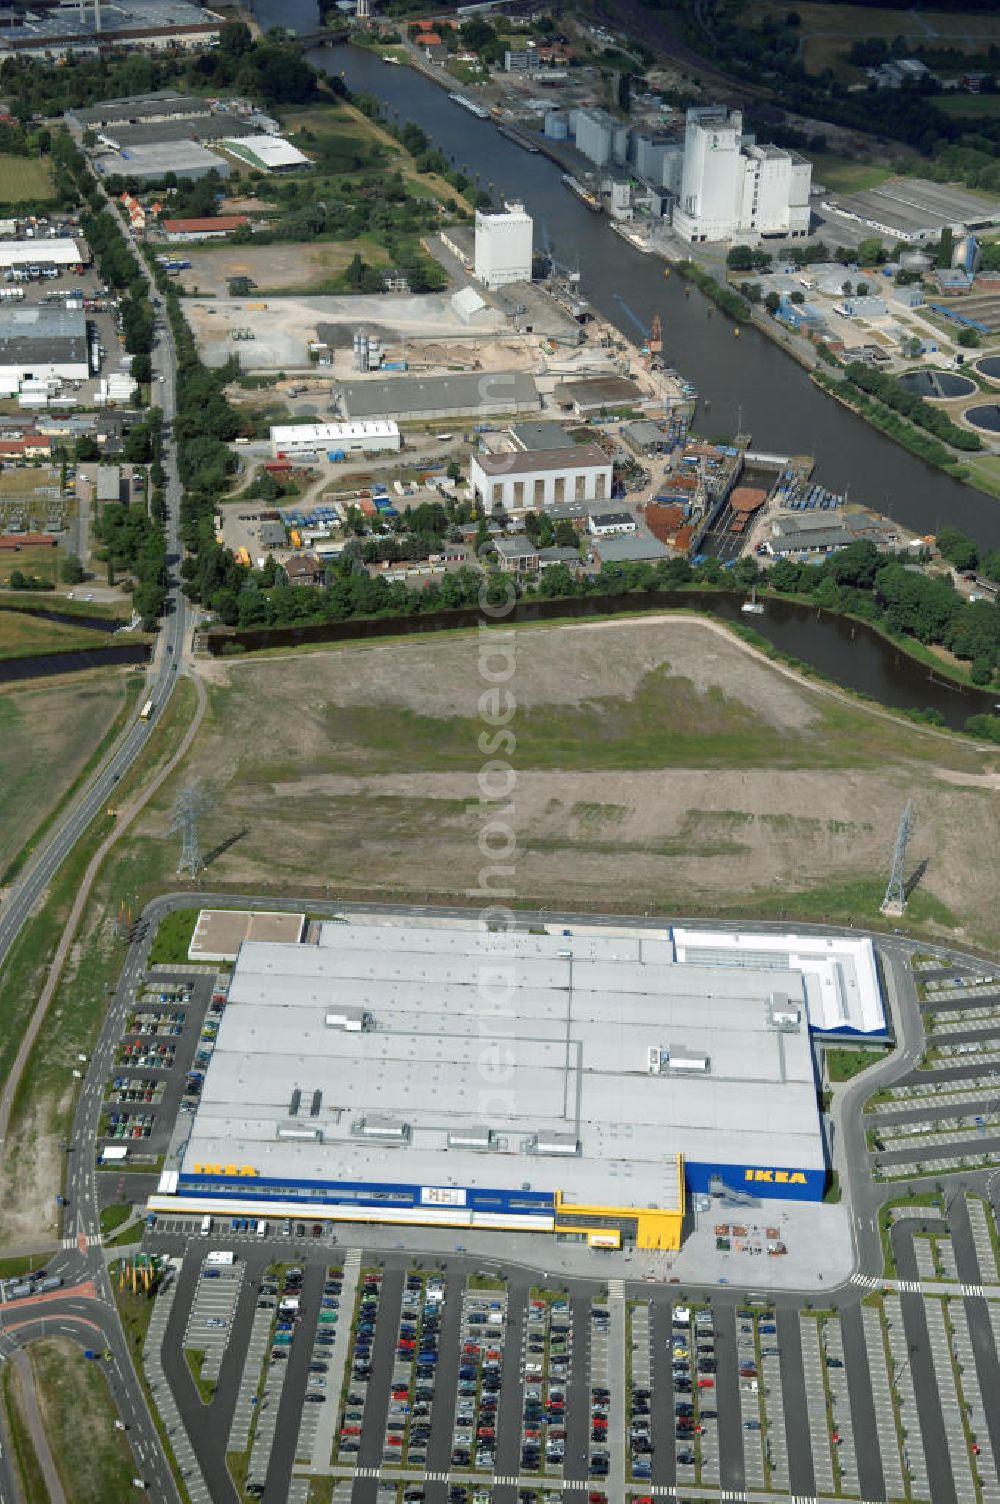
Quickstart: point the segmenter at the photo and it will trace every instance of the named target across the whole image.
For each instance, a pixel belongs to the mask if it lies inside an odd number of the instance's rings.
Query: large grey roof
[[[86,319],[83,311],[47,305],[3,310],[0,314],[0,365],[18,365],[24,363],[78,363],[87,361]]]
[[[405,418],[413,413],[470,414],[481,412],[509,412],[537,409],[541,404],[534,378],[522,372],[492,373],[435,377],[415,377],[403,376],[346,383],[339,388],[340,402],[345,416],[353,420],[380,417]]]
[[[518,450],[473,456],[477,465],[486,474],[492,476],[528,475],[541,472],[612,467],[612,459],[596,444],[580,444],[567,448]]]
[[[610,935],[581,929],[568,936],[488,933],[481,927],[379,923],[324,924],[319,946],[245,942],[239,953],[226,1008],[182,1166],[228,1161],[236,1151],[266,1177],[510,1188],[559,1189],[572,1201],[617,1205],[677,1205],[676,1154],[705,1162],[821,1168],[824,1162],[801,975],[793,971],[739,969],[676,964],[671,938]],[[323,1142],[278,1139],[295,1088],[306,1101],[320,1089]],[[710,1071],[700,1079],[648,1073],[650,1047],[701,1052],[710,1058]],[[350,1128],[367,1114],[409,1123],[411,1140],[397,1149],[359,1139]],[[504,1148],[487,1154],[448,1147],[448,1134],[472,1125],[493,1128]],[[580,1155],[548,1159],[524,1148],[532,1133],[567,1133],[581,1142]],[[369,1011],[375,1028],[359,1033],[326,1026],[327,1010],[340,1006]],[[786,1034],[770,1023],[771,994],[784,994],[801,1008],[802,1024]]]
[[[183,95],[173,90],[163,90],[141,95],[106,100],[89,107],[78,107],[66,112],[80,126],[91,127],[107,124],[137,122],[158,117],[189,118],[212,113],[210,101],[191,95]]]

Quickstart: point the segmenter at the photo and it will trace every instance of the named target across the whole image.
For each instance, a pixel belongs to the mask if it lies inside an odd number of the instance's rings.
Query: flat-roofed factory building
[[[580,928],[570,934],[490,933],[474,922],[410,923],[368,918],[322,925],[318,945],[245,941],[240,948],[219,1034],[180,1167],[165,1174],[149,1209],[552,1232],[592,1243],[678,1249],[688,1192],[821,1200],[827,1175],[810,1036],[809,998],[822,1012],[827,996],[810,978],[827,970],[829,957],[807,955],[797,969],[788,946],[735,960],[708,935],[702,962],[670,932]],[[860,985],[872,980],[859,960]]]
[[[515,516],[529,510],[543,510],[568,502],[590,503],[608,501],[612,495],[613,462],[597,444],[581,444],[550,450],[532,449],[490,454],[472,454],[470,461],[470,483],[475,499],[488,510],[502,510]]]

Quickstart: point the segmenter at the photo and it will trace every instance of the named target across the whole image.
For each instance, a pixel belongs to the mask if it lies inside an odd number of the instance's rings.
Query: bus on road
[[[149,698],[144,704],[140,712],[139,718],[144,721],[150,721],[153,711],[153,699]]]

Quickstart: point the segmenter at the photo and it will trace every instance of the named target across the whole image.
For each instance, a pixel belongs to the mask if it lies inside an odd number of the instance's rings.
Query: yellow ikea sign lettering
[[[770,1169],[746,1169],[745,1174],[745,1181],[803,1185],[807,1184],[807,1178],[804,1173],[784,1170]]]
[[[242,1177],[255,1177],[259,1175],[259,1171],[254,1167],[246,1165],[242,1166],[211,1164],[194,1164],[192,1168],[194,1174],[213,1176]]]

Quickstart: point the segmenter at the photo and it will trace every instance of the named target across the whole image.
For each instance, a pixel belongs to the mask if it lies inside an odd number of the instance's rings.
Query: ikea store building
[[[321,925],[318,943],[242,942],[227,1004],[180,1167],[163,1175],[150,1211],[552,1232],[597,1246],[678,1249],[689,1192],[819,1200],[828,1174],[817,1101],[811,1032],[882,1035],[885,1023],[874,953],[869,940],[589,926],[547,933],[491,932],[478,922],[360,916]]]

